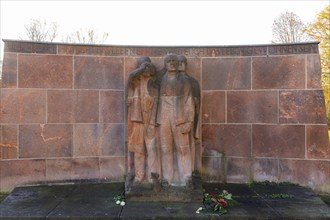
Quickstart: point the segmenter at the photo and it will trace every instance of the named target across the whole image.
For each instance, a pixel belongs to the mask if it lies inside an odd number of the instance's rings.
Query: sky
[[[3,44],[2,39],[27,39],[24,26],[31,19],[43,20],[49,23],[54,22],[58,24],[59,37],[54,40],[60,43],[64,36],[82,28],[91,27],[101,35],[106,31],[109,35],[105,44],[114,45],[182,46],[233,45],[268,44],[272,41],[272,25],[275,19],[282,13],[286,11],[295,12],[305,24],[315,19],[317,14],[330,4],[328,0],[316,0],[292,1],[286,0],[268,1],[240,1],[236,0],[228,1],[222,0],[214,1],[191,1],[187,0],[181,1],[160,1],[156,0],[142,1],[137,0],[133,1],[122,0],[94,1],[87,0],[83,1],[66,1],[62,0],[52,1],[32,1],[0,0],[1,18],[0,28],[1,48],[1,60],[3,55]]]

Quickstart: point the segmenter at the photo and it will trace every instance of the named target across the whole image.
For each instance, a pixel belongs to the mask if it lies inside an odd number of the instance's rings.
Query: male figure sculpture
[[[134,182],[140,183],[147,177],[146,172],[146,167],[150,172],[147,174],[154,173],[159,173],[158,157],[157,155],[155,129],[155,123],[159,89],[156,85],[153,77],[155,77],[155,67],[152,65],[149,57],[141,57],[138,61],[138,68],[129,74],[128,83],[128,151],[134,153],[134,169],[135,173]]]
[[[191,179],[192,170],[191,153],[189,138],[190,132],[193,126],[195,114],[195,108],[192,93],[191,85],[187,77],[178,71],[178,56],[171,54],[166,56],[164,61],[167,71],[161,78],[159,100],[157,112],[157,120],[156,122],[159,126],[159,131],[161,154],[162,179],[163,185],[171,184],[186,185]],[[177,170],[179,178],[177,181],[173,179],[175,170]]]
[[[195,113],[193,127],[190,133],[190,142],[192,161],[192,169],[198,171],[200,171],[200,166],[201,161],[199,161],[200,157],[199,152],[200,154],[200,149],[195,149],[198,148],[198,147],[195,142],[200,136],[199,128],[200,120],[199,122],[200,104],[200,98],[201,96],[200,91],[200,87],[198,81],[187,73],[187,58],[183,55],[178,55],[179,66],[178,67],[178,71],[188,78],[189,83],[190,81],[192,91],[192,95],[194,99]]]

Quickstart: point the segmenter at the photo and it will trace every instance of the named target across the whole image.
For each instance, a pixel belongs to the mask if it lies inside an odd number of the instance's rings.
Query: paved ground
[[[249,186],[244,184],[203,184],[204,189],[209,192],[225,189],[230,192],[239,203],[239,205],[228,209],[228,213],[221,216],[214,214],[198,214],[195,212],[199,207],[203,207],[203,203],[153,202],[132,202],[128,201],[124,207],[115,204],[113,200],[114,196],[122,193],[124,187],[122,183],[106,183],[102,184],[86,184],[64,185],[21,187],[14,189],[0,204],[0,219],[49,219],[53,220],[62,219],[236,219],[330,219],[330,207],[326,204],[309,189],[298,186],[286,184],[253,184]]]

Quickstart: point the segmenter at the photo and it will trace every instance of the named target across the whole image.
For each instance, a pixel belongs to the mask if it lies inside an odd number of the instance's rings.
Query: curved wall
[[[223,181],[241,183],[256,181],[289,181],[311,187],[316,190],[330,192],[330,149],[326,122],[324,98],[320,78],[320,61],[317,43],[280,45],[169,47],[76,45],[5,40],[5,46],[0,94],[0,191],[7,191],[18,185],[71,181],[124,181],[126,157],[126,137],[125,90],[128,73],[135,68],[137,56],[149,55],[158,69],[162,68],[164,56],[168,53],[185,54],[188,59],[188,72],[200,82],[202,93],[202,139],[200,143],[202,158],[202,173],[205,181]]]

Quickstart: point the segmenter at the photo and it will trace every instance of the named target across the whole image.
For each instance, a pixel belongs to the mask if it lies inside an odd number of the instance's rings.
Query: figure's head
[[[147,56],[143,56],[138,58],[137,63],[139,67],[144,66],[143,69],[144,67],[144,73],[143,71],[142,75],[147,76],[153,76],[155,75],[155,71],[156,71],[154,66],[151,62],[151,59]]]
[[[167,71],[172,72],[177,71],[179,62],[178,59],[177,55],[175,54],[170,54],[166,55],[164,60],[164,64],[167,70]]]
[[[177,56],[178,58],[178,63],[179,61],[178,70],[181,72],[185,72],[187,67],[187,58],[183,55],[179,55]]]
[[[143,57],[139,57],[137,61],[137,66],[139,67],[142,63],[147,62],[151,63],[151,59],[147,56],[141,56]]]

